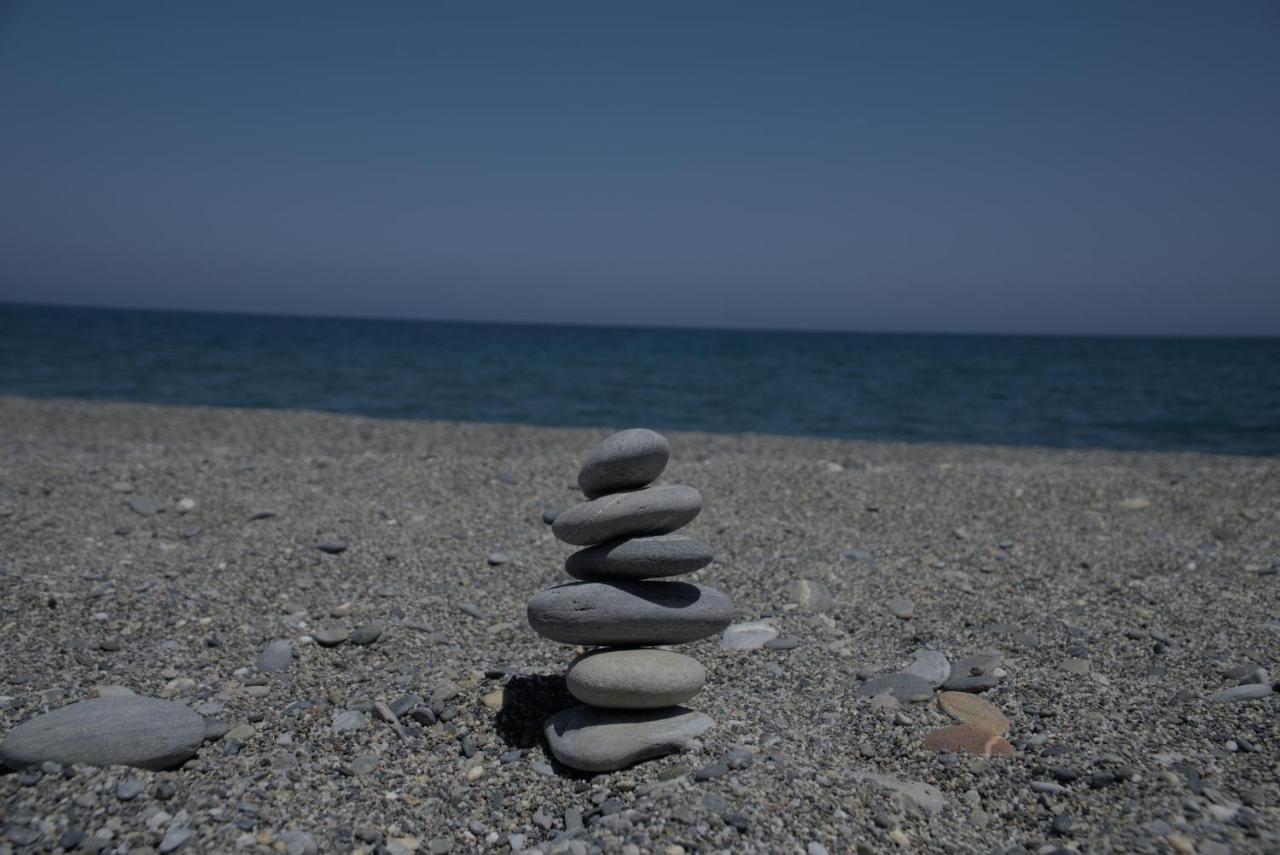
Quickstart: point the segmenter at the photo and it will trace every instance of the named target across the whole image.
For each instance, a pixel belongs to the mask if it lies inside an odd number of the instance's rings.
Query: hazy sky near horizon
[[[1280,334],[1280,5],[1273,2],[876,3],[636,3],[0,2],[0,300],[152,307],[454,319],[912,331]]]

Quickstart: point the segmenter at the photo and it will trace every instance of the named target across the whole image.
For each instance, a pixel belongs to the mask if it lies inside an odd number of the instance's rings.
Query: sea
[[[179,405],[303,409],[389,418],[759,433],[875,440],[1280,455],[1280,338],[1193,338],[904,334],[542,325],[253,315],[0,304],[0,394],[40,398],[74,398]]]

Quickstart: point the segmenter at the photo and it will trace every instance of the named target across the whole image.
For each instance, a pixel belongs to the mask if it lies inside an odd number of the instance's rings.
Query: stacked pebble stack
[[[702,496],[693,487],[653,484],[667,464],[671,449],[665,437],[648,429],[631,429],[609,436],[588,455],[577,481],[588,500],[557,515],[552,526],[553,534],[568,544],[586,547],[567,557],[565,571],[578,581],[553,587],[534,596],[528,603],[529,623],[536,632],[556,642],[593,647],[574,661],[566,674],[567,689],[582,704],[552,715],[543,728],[554,756],[568,767],[595,772],[611,771],[682,749],[715,724],[708,715],[679,706],[701,691],[706,671],[696,659],[661,647],[695,641],[721,632],[731,621],[734,607],[725,595],[708,587],[669,579],[701,569],[713,559],[712,548],[697,539],[673,533],[693,520],[702,508]]]

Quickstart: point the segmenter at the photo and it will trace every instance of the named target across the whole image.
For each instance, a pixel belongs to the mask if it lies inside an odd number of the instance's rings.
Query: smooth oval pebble
[[[732,650],[749,650],[762,648],[766,644],[779,636],[779,630],[771,624],[761,621],[756,621],[731,625],[725,630],[721,640],[721,649]]]
[[[817,580],[799,579],[789,584],[784,592],[789,601],[795,603],[805,610],[822,613],[831,611],[834,605],[833,596],[825,584]]]
[[[552,526],[553,534],[562,541],[574,545],[587,546],[627,538],[668,534],[686,525],[696,517],[702,508],[702,496],[695,488],[679,485],[661,485],[629,492],[610,494],[569,508],[557,516]]]
[[[570,667],[566,675],[568,691],[582,703],[604,708],[647,709],[675,706],[695,697],[705,683],[706,670],[696,659],[673,651],[649,648],[624,648],[593,651],[579,657]]]
[[[655,645],[684,643],[711,636],[725,628],[733,618],[733,607],[726,595],[708,587],[682,582],[654,581],[574,582],[541,591],[529,600],[527,610],[529,624],[540,635],[562,643],[607,646]]]
[[[580,705],[559,712],[549,717],[544,726],[544,733],[553,754],[562,764],[582,771],[597,772],[615,771],[645,760],[685,750],[691,741],[714,726],[714,720],[705,714],[677,706],[660,710],[612,710]]]
[[[206,729],[205,720],[190,708],[177,702],[135,695],[100,698],[75,703],[35,717],[14,728],[0,743],[0,761],[12,768],[20,768],[48,761],[68,765],[76,763],[95,766],[124,765],[156,770],[172,768],[192,757],[204,741]]]
[[[654,481],[663,471],[669,459],[670,447],[665,437],[650,429],[636,428],[622,431],[609,436],[591,450],[578,475],[578,486],[590,499],[609,493],[640,488]]]
[[[910,674],[921,678],[927,681],[936,688],[944,684],[951,676],[951,666],[945,655],[938,651],[919,649],[913,653],[913,663],[902,669],[902,673]]]
[[[641,537],[595,545],[571,554],[565,561],[565,570],[571,577],[584,580],[638,579],[666,577],[691,573],[709,564],[713,557],[713,548],[699,540],[682,535],[664,535],[652,537]]]
[[[996,756],[1012,756],[1014,752],[1012,745],[1001,736],[975,724],[962,724],[930,732],[925,738],[924,745],[932,750],[968,753],[985,757]]]
[[[938,703],[941,709],[947,714],[958,721],[982,727],[994,734],[1002,735],[1008,732],[1012,722],[997,708],[989,702],[975,694],[956,691],[946,691],[939,694]]]

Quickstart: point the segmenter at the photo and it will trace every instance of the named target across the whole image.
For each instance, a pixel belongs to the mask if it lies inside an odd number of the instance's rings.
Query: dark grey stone
[[[953,691],[973,693],[980,693],[996,687],[1000,683],[1000,678],[990,674],[968,675],[954,674],[943,684],[943,688],[948,691]]]
[[[377,624],[371,624],[358,627],[351,633],[350,642],[354,645],[369,645],[378,641],[381,637],[384,631],[384,626]]]
[[[644,428],[623,430],[608,437],[591,450],[578,475],[578,485],[585,495],[592,498],[609,493],[643,487],[657,478],[665,468],[670,455],[670,445],[663,435]]]
[[[694,572],[710,563],[714,553],[710,546],[697,539],[681,535],[664,535],[652,537],[641,537],[595,545],[571,554],[565,561],[565,571],[572,577],[582,580],[638,579],[675,576]]]
[[[330,554],[338,554],[348,550],[348,544],[344,541],[338,538],[325,538],[316,542],[315,547],[321,551]]]
[[[1259,699],[1267,697],[1273,693],[1272,686],[1267,684],[1246,684],[1215,692],[1209,695],[1207,700],[1211,702],[1235,702]]]
[[[618,770],[644,760],[684,750],[692,740],[715,725],[708,715],[679,706],[658,710],[607,710],[581,705],[558,712],[548,718],[544,726],[544,733],[553,754],[563,764],[582,771],[601,772]]]
[[[696,517],[702,508],[702,495],[692,487],[676,485],[660,485],[630,492],[610,494],[572,507],[561,513],[552,525],[553,532],[558,539],[569,544],[585,546],[628,538],[668,534],[686,525]]]
[[[194,755],[205,739],[205,721],[200,715],[180,703],[137,695],[86,700],[40,715],[14,728],[0,743],[0,761],[12,768],[21,768],[50,761],[67,765],[77,763],[94,766],[125,765],[151,769],[165,769],[177,766]]]
[[[728,626],[733,617],[733,607],[726,595],[708,587],[680,582],[642,581],[638,582],[575,582],[544,590],[529,600],[527,612],[530,626],[542,636],[562,643],[611,646],[679,644],[711,636]]]
[[[317,643],[323,647],[335,647],[347,641],[350,637],[350,632],[344,628],[338,627],[327,627],[316,630],[312,633],[312,637]]]

